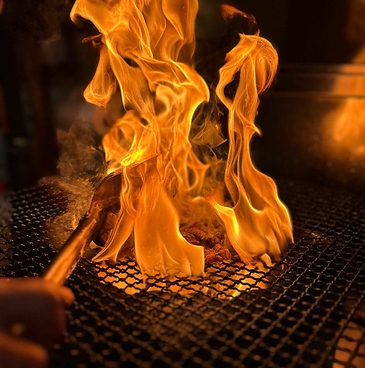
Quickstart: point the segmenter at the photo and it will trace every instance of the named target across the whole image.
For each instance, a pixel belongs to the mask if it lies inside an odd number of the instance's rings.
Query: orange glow
[[[226,263],[224,269],[219,269],[214,266],[207,266],[205,277],[189,277],[188,281],[183,274],[178,274],[177,277],[170,277],[168,280],[157,277],[152,277],[144,278],[140,272],[135,267],[135,263],[132,261],[121,263],[116,266],[110,267],[103,261],[98,266],[98,276],[102,282],[108,283],[122,290],[128,294],[135,294],[147,290],[151,292],[169,291],[178,293],[181,295],[189,295],[194,296],[198,291],[214,297],[229,299],[236,297],[243,291],[251,291],[261,289],[266,289],[272,281],[267,276],[267,268],[264,262],[258,260],[254,267],[249,265],[247,266],[241,263],[235,263],[233,267]]]
[[[324,121],[325,134],[329,139],[331,155],[342,157],[346,151],[355,157],[361,159],[365,157],[365,98],[354,98],[348,98],[343,102],[339,103],[338,107],[329,113],[326,117]],[[351,88],[364,96],[365,90],[364,78],[353,77],[351,80]],[[348,89],[348,81],[347,85],[339,78],[334,85],[332,90],[333,94],[341,94],[342,91]],[[365,61],[365,47],[362,47],[353,60],[353,64],[363,64]]]
[[[73,20],[80,16],[93,22],[100,32],[100,61],[94,77],[85,92],[86,101],[104,107],[119,86],[125,113],[114,125],[103,141],[109,171],[122,170],[123,180],[117,224],[103,250],[95,257],[95,261],[116,260],[126,241],[133,240],[136,259],[143,274],[175,275],[180,274],[198,276],[204,275],[204,247],[191,244],[180,234],[180,225],[197,219],[218,222],[225,227],[231,244],[244,262],[249,264],[255,258],[266,254],[275,259],[279,258],[288,241],[292,240],[290,218],[285,206],[280,202],[274,182],[255,168],[250,157],[249,146],[252,135],[258,132],[254,120],[259,101],[258,95],[270,85],[277,68],[277,54],[270,43],[257,35],[251,36],[241,34],[239,44],[226,56],[226,63],[220,70],[216,94],[229,112],[229,155],[226,163],[224,179],[220,179],[214,167],[215,157],[200,156],[197,145],[223,143],[219,122],[207,121],[203,131],[192,140],[188,140],[194,115],[200,105],[212,102],[207,84],[194,68],[195,36],[195,19],[198,9],[198,0],[77,0],[70,15]],[[225,88],[236,76],[239,80],[238,88],[232,101],[225,93]],[[248,17],[230,6],[222,6],[222,12],[225,20],[238,16]],[[224,199],[224,185],[228,190],[231,199]]]
[[[331,112],[326,119],[326,128],[329,133],[331,152],[339,155],[339,156],[343,155],[346,151],[353,155],[356,158],[365,157],[365,99],[350,98],[346,100],[346,102],[341,103],[335,111]]]

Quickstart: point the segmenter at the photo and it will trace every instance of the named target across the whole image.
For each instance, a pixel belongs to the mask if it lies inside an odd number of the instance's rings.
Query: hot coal
[[[204,247],[205,264],[214,264],[222,262],[239,261],[239,256],[232,246],[224,229],[214,229],[214,231],[210,230],[208,226],[202,222],[195,222],[191,224],[183,226],[180,230],[183,237],[191,244]],[[105,217],[104,222],[95,238],[95,243],[102,247],[106,244],[112,232],[116,222],[117,216],[113,212],[109,212]],[[134,253],[133,248],[128,252],[128,256],[134,257]]]

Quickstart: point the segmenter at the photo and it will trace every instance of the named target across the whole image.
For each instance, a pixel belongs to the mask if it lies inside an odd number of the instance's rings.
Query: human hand
[[[45,368],[48,364],[48,357],[46,348],[61,340],[65,330],[65,307],[70,306],[74,299],[72,291],[65,287],[57,285],[42,279],[10,279],[0,278],[0,368]]]

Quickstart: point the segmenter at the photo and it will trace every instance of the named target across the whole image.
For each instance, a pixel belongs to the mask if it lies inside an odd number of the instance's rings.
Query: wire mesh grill
[[[75,293],[76,301],[68,313],[68,332],[64,345],[55,347],[51,354],[51,367],[181,367],[362,367],[365,360],[365,308],[363,302],[365,290],[365,198],[354,195],[287,181],[279,182],[281,197],[288,206],[292,215],[295,242],[282,260],[267,272],[249,269],[240,264],[223,263],[209,266],[210,276],[205,278],[182,278],[169,281],[149,279],[144,286],[136,264],[130,260],[108,268],[82,259],[67,284]],[[63,212],[67,204],[67,197],[53,188],[45,186],[20,192],[13,196],[11,222],[3,220],[9,217],[10,207],[0,207],[0,276],[13,277],[38,276],[55,254],[43,226],[46,220]]]

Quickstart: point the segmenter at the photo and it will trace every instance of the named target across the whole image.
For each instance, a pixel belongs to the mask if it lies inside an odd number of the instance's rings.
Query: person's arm
[[[68,288],[51,283],[41,279],[17,279],[11,280],[3,278],[0,282],[0,368],[40,368],[47,367],[48,359],[46,348],[61,340],[65,331],[65,307],[72,304],[74,297],[72,292]]]

